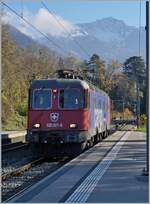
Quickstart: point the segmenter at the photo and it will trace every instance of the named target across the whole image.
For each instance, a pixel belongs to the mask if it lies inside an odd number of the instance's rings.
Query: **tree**
[[[99,88],[104,89],[104,85],[105,73],[105,61],[101,59],[100,58],[97,54],[93,54],[88,63],[87,64],[89,72],[92,73],[93,77],[94,81],[93,79],[94,82]]]
[[[132,88],[135,87],[136,89],[137,95],[135,99],[135,102],[137,99],[137,116],[139,119],[140,109],[141,109],[143,114],[143,110],[145,113],[145,104],[143,103],[143,99],[145,102],[145,95],[144,97],[146,85],[146,69],[144,61],[140,56],[134,56],[129,58],[124,62],[124,64],[123,69],[124,73],[130,80],[130,84],[132,84]],[[141,103],[139,102],[141,101]],[[140,103],[140,106],[139,104]]]
[[[5,125],[7,122],[9,117],[10,118],[14,113],[14,104],[12,91],[13,83],[12,77],[11,78],[9,77],[13,75],[14,71],[14,63],[15,65],[14,57],[17,50],[15,44],[9,39],[9,35],[7,26],[5,25],[3,25],[2,34],[2,108],[2,121]],[[14,75],[13,77],[15,77]]]
[[[64,60],[64,64],[66,68],[66,69],[70,69],[77,70],[80,66],[80,61],[74,57],[70,55],[71,56],[66,57]]]
[[[28,47],[22,48],[15,42],[11,38],[11,32],[9,32],[9,25],[2,25],[2,126],[3,130],[16,130],[21,128],[26,128],[27,103],[28,99],[28,90],[31,78],[41,78],[52,75],[53,72],[58,68],[58,64],[59,58],[56,54],[43,46],[35,44],[30,44]]]
[[[146,69],[144,61],[140,56],[134,56],[129,58],[124,62],[123,66],[123,70],[124,74],[128,76],[128,77],[136,80],[137,79],[140,81],[138,82],[143,82],[141,81],[145,80],[146,73]]]
[[[106,69],[105,74],[105,85],[104,83],[105,87],[104,88],[106,92],[110,94],[114,87],[117,86],[122,78],[123,77],[124,77],[122,73],[120,71],[120,64],[115,60],[113,60],[109,62]]]

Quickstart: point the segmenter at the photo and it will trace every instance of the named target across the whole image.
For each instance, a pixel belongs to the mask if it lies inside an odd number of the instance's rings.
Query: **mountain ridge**
[[[70,36],[72,37],[56,36],[48,35],[49,38],[60,46],[69,53],[74,53],[75,56],[82,60],[87,59],[95,53],[99,55],[106,61],[111,59],[115,59],[122,63],[126,58],[136,55],[138,56],[139,52],[139,29],[136,27],[127,25],[124,21],[116,19],[111,17],[106,17],[108,18],[98,19],[93,22],[84,23],[76,24],[78,28],[75,35],[75,33]],[[141,38],[141,53],[143,58],[145,59],[145,41],[146,43],[145,34],[145,30],[142,26],[140,32]],[[28,40],[24,44],[25,38],[24,40],[25,34],[23,34],[22,40],[20,34],[18,40],[17,33],[11,33],[13,39],[21,45],[27,46],[29,40],[29,44],[31,38],[27,35]],[[48,47],[53,50],[60,53],[58,49],[51,45],[48,45],[47,40],[41,38],[36,40],[41,44]],[[89,54],[89,55],[85,53],[81,47],[83,47]]]

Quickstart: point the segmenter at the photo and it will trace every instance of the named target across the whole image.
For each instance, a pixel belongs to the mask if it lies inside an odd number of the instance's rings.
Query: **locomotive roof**
[[[88,89],[89,87],[88,83],[87,83],[84,81],[77,79],[42,79],[38,80],[34,80],[31,82],[31,86],[30,87],[34,89],[35,88],[67,88],[68,86],[71,87],[79,87],[83,88]]]
[[[37,80],[32,80],[30,87],[31,89],[42,88],[69,88],[67,87],[74,88],[78,88],[89,89],[89,88],[98,92],[99,92],[104,95],[106,95],[108,94],[98,88],[87,82],[83,80],[77,79],[39,79]]]

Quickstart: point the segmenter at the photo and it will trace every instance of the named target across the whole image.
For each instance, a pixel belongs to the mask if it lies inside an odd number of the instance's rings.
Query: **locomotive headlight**
[[[69,127],[72,128],[77,128],[77,124],[70,124]]]
[[[53,93],[57,93],[57,89],[53,89]]]
[[[37,123],[38,124],[34,124],[33,127],[38,128],[40,128],[41,124]]]

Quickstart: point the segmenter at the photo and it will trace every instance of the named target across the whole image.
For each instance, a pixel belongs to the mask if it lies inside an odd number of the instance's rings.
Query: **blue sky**
[[[113,17],[123,21],[127,24],[129,25],[138,27],[139,25],[139,14],[140,0],[136,1],[128,1],[130,0],[125,1],[121,0],[115,1],[102,0],[104,1],[88,0],[44,0],[49,9],[66,20],[71,22],[75,24],[75,23],[90,22],[107,17]],[[23,10],[29,11],[33,15],[35,15],[42,6],[41,1],[23,0],[2,0],[5,2],[10,6],[20,13],[21,12],[22,4],[21,2],[23,2]],[[141,4],[142,5],[141,10],[141,25],[145,27],[145,1],[142,1]]]

